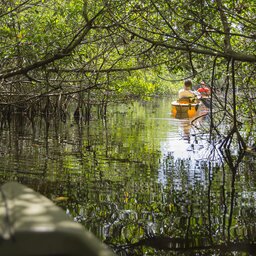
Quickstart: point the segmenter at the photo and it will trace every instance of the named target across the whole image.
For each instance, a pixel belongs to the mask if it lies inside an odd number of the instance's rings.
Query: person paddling
[[[205,82],[203,81],[201,81],[200,86],[201,87],[197,89],[197,93],[198,92],[203,96],[201,97],[210,96],[211,92],[210,88],[208,87],[207,86]]]
[[[179,101],[185,101],[194,102],[198,95],[199,94],[195,91],[192,91],[192,81],[190,80],[186,80],[184,81],[184,85],[183,89],[179,90],[178,97],[179,97]]]

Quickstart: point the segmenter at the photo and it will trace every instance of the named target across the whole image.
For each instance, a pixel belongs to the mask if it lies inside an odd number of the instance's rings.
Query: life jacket
[[[202,87],[197,90],[199,93],[210,93],[210,92],[209,88],[205,88],[207,87],[203,88]]]

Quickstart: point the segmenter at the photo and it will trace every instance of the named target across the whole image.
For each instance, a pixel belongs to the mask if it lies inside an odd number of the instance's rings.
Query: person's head
[[[204,81],[201,81],[200,83],[201,87],[205,87],[206,85]]]
[[[189,80],[185,80],[184,85],[185,89],[187,89],[188,90],[192,88],[192,81],[188,79]]]

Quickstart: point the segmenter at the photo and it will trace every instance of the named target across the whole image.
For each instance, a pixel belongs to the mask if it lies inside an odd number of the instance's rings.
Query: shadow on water
[[[170,101],[159,99],[149,103],[138,103],[128,106],[114,106],[108,110],[108,117],[104,120],[91,119],[85,123],[75,121],[72,116],[67,116],[64,122],[58,119],[37,117],[32,120],[21,114],[1,123],[0,158],[0,180],[2,184],[7,181],[14,180],[29,186],[46,196],[64,209],[71,218],[81,223],[103,241],[112,247],[117,255],[251,255],[255,252],[256,220],[255,206],[256,194],[255,156],[227,151],[221,151],[209,143],[207,114],[195,120],[187,119],[175,119],[170,114]]]

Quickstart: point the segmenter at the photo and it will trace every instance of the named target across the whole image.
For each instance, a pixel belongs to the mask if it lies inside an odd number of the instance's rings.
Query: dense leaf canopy
[[[232,59],[244,62],[255,62],[255,6],[254,1],[187,1],[183,2],[177,1],[124,1],[70,1],[27,1],[2,2],[0,19],[1,25],[1,52],[2,64],[0,78],[9,78],[20,74],[25,75],[36,69],[49,66],[54,63],[55,69],[59,71],[63,66],[75,71],[91,72],[128,69],[144,68],[154,64],[168,63],[177,68],[189,68],[196,71],[196,67],[192,65],[195,59],[195,66],[200,66],[200,62],[207,57],[221,57],[227,59]],[[188,58],[190,67],[183,63],[182,56]]]

